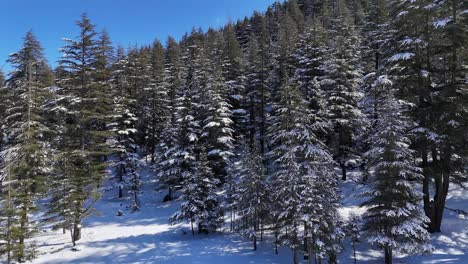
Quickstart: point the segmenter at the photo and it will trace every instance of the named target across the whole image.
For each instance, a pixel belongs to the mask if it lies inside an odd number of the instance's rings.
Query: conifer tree
[[[135,109],[135,99],[133,99],[129,89],[129,84],[127,80],[127,70],[128,62],[127,57],[122,48],[118,48],[116,62],[113,66],[112,86],[113,94],[113,124],[112,129],[114,130],[116,138],[112,146],[115,150],[119,159],[113,164],[116,170],[116,179],[115,183],[118,188],[118,197],[121,198],[124,196],[124,190],[131,192],[133,201],[132,206],[132,210],[138,210],[139,206],[139,199],[140,179],[138,173],[139,162],[138,147],[135,141],[136,130],[135,125],[137,119],[134,113]]]
[[[232,150],[234,148],[233,125],[231,106],[228,102],[227,90],[221,74],[216,65],[207,65],[207,73],[206,86],[204,90],[205,95],[204,106],[204,120],[202,120],[202,143],[208,152],[208,159],[213,172],[220,182],[225,182],[227,164],[231,156],[233,155]]]
[[[158,41],[154,41],[151,50],[150,65],[151,71],[150,75],[151,81],[148,93],[149,98],[149,108],[146,112],[147,126],[147,137],[148,151],[151,155],[151,162],[155,162],[156,158],[156,147],[160,142],[160,138],[167,118],[169,118],[168,105],[168,96],[167,85],[165,82],[165,52],[162,44]]]
[[[275,114],[272,118],[272,125],[269,132],[273,149],[269,154],[273,163],[272,185],[276,190],[273,194],[272,203],[276,205],[273,214],[280,233],[279,240],[292,248],[294,252],[293,262],[298,263],[297,255],[303,238],[310,241],[307,251],[313,252],[317,258],[329,257],[332,263],[336,262],[336,256],[339,250],[339,242],[343,234],[338,226],[340,221],[337,213],[338,201],[336,179],[333,170],[334,163],[328,149],[317,137],[316,132],[322,129],[324,125],[320,118],[309,111],[296,83],[285,81],[280,94],[280,101],[275,107]],[[305,230],[310,230],[306,235]]]
[[[415,164],[414,152],[409,147],[410,141],[405,134],[410,124],[405,116],[403,103],[395,98],[391,89],[392,82],[383,74],[376,81],[375,86],[385,86],[387,91],[378,101],[379,120],[373,134],[371,148],[366,154],[370,160],[371,180],[371,189],[363,195],[370,198],[362,204],[368,208],[364,215],[365,229],[368,234],[368,239],[372,244],[376,244],[384,250],[386,264],[393,264],[393,252],[395,251],[407,254],[415,254],[428,251],[432,248],[429,245],[430,236],[426,229],[428,219],[419,207],[419,203],[422,198],[422,194],[416,190],[413,182],[422,178],[421,169]]]
[[[44,57],[41,45],[30,30],[25,36],[23,46],[19,51],[10,55],[8,61],[15,68],[8,80],[9,87],[3,89],[8,89],[7,94],[10,98],[2,123],[5,127],[4,132],[5,145],[0,154],[2,159],[1,172],[4,178],[0,189],[2,214],[5,218],[0,219],[1,231],[0,236],[6,243],[0,252],[7,254],[7,262],[11,263],[14,259],[21,263],[35,257],[34,243],[25,241],[32,237],[37,230],[37,223],[30,218],[31,214],[37,210],[36,201],[45,190],[45,178],[50,171],[51,159],[50,144],[48,140],[50,130],[46,121],[47,112],[45,106],[50,97],[48,90],[44,83],[48,73],[48,67]]]
[[[257,250],[257,243],[259,235],[262,236],[263,230],[268,213],[269,205],[269,190],[267,186],[266,173],[266,169],[263,163],[263,159],[259,152],[258,147],[254,146],[254,149],[250,149],[246,143],[242,152],[240,152],[240,161],[232,163],[235,167],[236,179],[233,201],[234,207],[241,218],[238,221],[242,231],[249,239],[253,240],[253,249]]]
[[[353,251],[354,264],[355,263],[357,263],[356,252],[356,246],[361,242],[362,222],[361,216],[355,213],[351,213],[348,220],[346,227],[346,236],[350,238]]]
[[[242,137],[246,132],[247,119],[246,102],[246,93],[245,89],[246,77],[244,73],[244,55],[242,52],[234,27],[233,23],[229,23],[223,30],[223,40],[221,50],[223,58],[222,67],[223,65],[222,76],[225,81],[227,97],[227,102],[232,106],[232,118],[234,123],[233,125],[234,131],[233,138],[237,139]]]
[[[63,108],[67,110],[64,115],[64,130],[60,135],[59,159],[62,178],[58,179],[62,190],[58,192],[53,191],[49,214],[56,216],[58,221],[57,226],[62,226],[70,231],[73,245],[81,238],[82,220],[92,212],[92,204],[99,198],[99,188],[105,173],[106,163],[104,157],[109,153],[109,146],[106,141],[111,138],[111,134],[106,131],[109,120],[112,105],[106,92],[108,87],[97,80],[97,49],[98,43],[95,27],[84,13],[77,23],[80,33],[76,40],[65,39],[66,44],[62,49],[63,56],[59,62],[63,73],[62,79],[58,80],[58,84],[63,87],[60,100]]]
[[[353,148],[356,130],[359,125],[362,115],[357,104],[361,96],[359,90],[362,74],[360,69],[358,48],[359,40],[350,20],[348,14],[348,10],[345,3],[338,1],[334,10],[336,19],[332,19],[332,27],[328,29],[328,44],[330,49],[321,67],[324,76],[319,77],[321,88],[326,99],[326,106],[328,117],[332,124],[332,129],[328,143],[331,149],[335,159],[339,164],[342,171],[342,179],[346,181],[348,163],[355,157]]]
[[[179,188],[182,181],[181,177],[179,164],[174,162],[179,148],[177,120],[177,105],[179,96],[182,96],[181,90],[183,83],[181,72],[181,59],[180,48],[178,43],[173,38],[169,38],[167,42],[165,61],[165,83],[167,91],[167,98],[168,102],[166,111],[169,113],[163,124],[164,128],[161,133],[160,140],[157,148],[160,153],[158,157],[158,161],[155,167],[157,174],[158,182],[163,186],[168,188],[168,194],[164,200],[168,201],[173,199],[173,192]]]

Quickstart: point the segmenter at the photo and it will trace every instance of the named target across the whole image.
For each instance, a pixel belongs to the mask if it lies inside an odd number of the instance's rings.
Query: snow
[[[131,201],[114,199],[115,193],[106,193],[101,201],[96,206],[98,213],[85,221],[82,240],[78,241],[78,251],[72,251],[69,235],[49,231],[41,232],[36,240],[41,255],[32,263],[39,264],[85,263],[173,263],[177,264],[198,263],[221,263],[226,264],[253,263],[257,264],[292,263],[292,251],[281,247],[279,255],[275,255],[271,237],[260,243],[257,251],[253,251],[251,242],[237,234],[226,231],[208,235],[191,235],[188,224],[169,225],[168,220],[179,208],[180,202],[161,203],[166,192],[157,192],[155,184],[150,181],[152,176],[146,171],[142,172],[144,182],[141,212],[132,213],[126,207]],[[432,255],[406,257],[402,255],[396,256],[395,263],[416,264],[433,264],[438,263],[459,264],[468,263],[468,219],[452,211],[446,210],[443,222],[442,233],[433,235],[432,242],[435,249]],[[361,214],[366,210],[360,207],[363,199],[356,195],[367,190],[367,186],[359,184],[359,172],[351,171],[349,175],[349,180],[341,184],[342,206],[340,213],[345,221],[351,213]],[[370,264],[382,263],[383,251],[366,243],[359,243],[356,248],[357,263]],[[468,191],[456,186],[452,186],[447,202],[447,207],[458,209],[467,210]],[[353,263],[351,243],[347,240],[343,243],[344,251],[340,256],[340,263]],[[124,216],[116,216],[118,209],[124,212]]]
[[[141,212],[133,213],[125,208],[131,201],[114,199],[115,193],[106,193],[101,201],[96,204],[97,213],[85,221],[82,240],[78,241],[78,251],[72,251],[69,232],[64,235],[59,231],[55,232],[49,231],[41,232],[36,240],[41,255],[31,263],[38,264],[89,263],[89,264],[110,263],[172,263],[176,264],[199,263],[221,263],[225,264],[254,263],[258,264],[289,263],[292,256],[290,250],[283,248],[278,256],[274,255],[274,248],[272,242],[264,243],[260,242],[257,252],[252,250],[252,244],[249,240],[234,233],[224,232],[207,235],[198,235],[192,236],[188,224],[169,225],[168,219],[179,209],[180,203],[176,202],[161,203],[166,193],[154,191],[156,187],[153,183],[148,184],[149,173],[142,173],[145,178],[143,190]],[[118,210],[124,211],[124,216],[115,216]]]
[[[433,26],[436,28],[440,28],[444,27],[453,20],[450,18],[445,18],[443,19],[438,20],[434,22],[433,21]]]
[[[404,53],[399,53],[394,55],[388,59],[390,62],[394,61],[407,60],[413,57],[415,54],[411,52],[402,52]]]

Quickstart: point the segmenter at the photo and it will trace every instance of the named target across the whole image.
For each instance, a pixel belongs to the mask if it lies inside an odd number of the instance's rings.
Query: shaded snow
[[[41,254],[33,263],[37,264],[90,263],[95,264],[104,263],[172,263],[176,264],[199,263],[221,263],[225,264],[256,263],[260,264],[281,263],[289,263],[291,256],[290,250],[283,248],[279,256],[274,255],[274,249],[272,243],[259,243],[259,248],[256,252],[252,250],[252,243],[239,235],[226,232],[207,235],[191,235],[188,225],[177,225],[171,226],[168,222],[169,217],[179,208],[180,202],[161,203],[166,192],[155,192],[155,186],[151,184],[145,184],[142,199],[141,212],[132,213],[124,208],[131,202],[112,198],[115,193],[107,193],[95,207],[100,213],[91,217],[85,221],[82,240],[78,241],[79,251],[72,251],[69,234],[63,235],[59,232],[42,232],[36,240]],[[123,210],[124,216],[116,216],[117,210]]]

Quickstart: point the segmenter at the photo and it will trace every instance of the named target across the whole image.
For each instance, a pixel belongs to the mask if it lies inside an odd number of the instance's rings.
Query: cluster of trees
[[[30,31],[25,35],[23,47],[8,60],[14,70],[5,77],[0,73],[1,93],[1,159],[0,254],[6,254],[8,262],[34,259],[34,245],[25,241],[37,231],[37,220],[32,218],[37,200],[47,198],[48,205],[43,219],[70,233],[73,244],[80,239],[83,219],[93,211],[93,205],[103,191],[115,191],[117,197],[132,196],[132,210],[139,210],[140,177],[139,172],[143,156],[152,167],[161,187],[169,190],[165,200],[180,199],[184,201],[170,222],[190,221],[193,234],[213,231],[222,226],[227,215],[231,218],[231,230],[240,231],[253,240],[254,249],[266,230],[275,235],[275,246],[284,245],[293,249],[295,264],[300,253],[318,262],[336,263],[346,234],[351,237],[354,246],[363,231],[370,242],[384,249],[386,263],[392,263],[393,251],[410,254],[430,251],[429,232],[440,232],[444,207],[450,184],[466,182],[468,105],[467,69],[468,7],[466,1],[454,0],[443,1],[425,0],[399,1],[373,0],[292,0],[275,4],[266,11],[216,30],[193,30],[178,41],[170,37],[164,45],[158,41],[146,46],[114,48],[106,31],[98,32],[85,14],[77,23],[79,34],[73,39],[66,39],[57,68],[52,70],[46,62],[40,44]],[[362,224],[354,215],[347,226],[339,215],[340,199],[337,182],[347,179],[350,168],[364,172],[358,180],[368,186]]]

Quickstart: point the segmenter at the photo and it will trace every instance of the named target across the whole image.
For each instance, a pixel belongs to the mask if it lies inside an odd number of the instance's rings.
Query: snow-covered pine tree
[[[58,83],[62,88],[59,100],[65,112],[63,117],[64,123],[64,129],[60,135],[59,161],[61,172],[60,184],[61,190],[54,190],[49,209],[49,215],[58,216],[57,226],[63,227],[71,232],[71,239],[74,246],[81,237],[82,220],[93,211],[92,205],[99,197],[99,188],[105,173],[106,166],[105,157],[110,153],[107,139],[111,138],[111,133],[106,131],[110,116],[112,104],[107,93],[109,87],[98,81],[97,61],[97,34],[93,25],[87,15],[83,14],[77,24],[80,30],[77,40],[65,39],[66,45],[61,49],[62,57],[59,61],[62,73]]]
[[[151,74],[151,49],[145,46],[140,48],[136,47],[132,47],[127,53],[128,60],[127,71],[127,80],[129,84],[132,97],[136,100],[135,105],[135,114],[137,118],[136,127],[137,131],[136,138],[136,142],[144,152],[143,155],[146,159],[151,155],[149,145],[152,145],[148,142],[150,138],[149,134],[150,130],[148,129],[150,120],[151,98],[152,98],[151,94],[153,90],[151,86],[152,75]]]
[[[124,196],[124,190],[127,190],[131,195],[133,201],[131,206],[134,211],[138,210],[139,206],[140,178],[138,172],[139,163],[138,147],[135,141],[136,130],[135,125],[137,119],[134,113],[135,101],[132,97],[127,79],[127,70],[128,60],[122,48],[118,48],[117,57],[113,67],[112,85],[114,105],[113,106],[113,122],[111,128],[114,130],[116,138],[112,146],[115,150],[117,155],[117,159],[114,164],[116,176],[115,183],[118,188],[118,197],[121,198]]]
[[[316,132],[323,129],[324,123],[315,115],[311,113],[296,83],[285,78],[280,93],[280,100],[274,108],[275,114],[270,121],[271,125],[269,134],[272,150],[269,154],[272,164],[271,185],[275,190],[272,194],[272,202],[275,206],[272,211],[280,241],[292,248],[294,252],[293,262],[298,263],[298,254],[303,239],[308,240],[306,251],[311,251],[320,259],[328,255],[332,263],[336,262],[336,256],[339,250],[339,242],[342,236],[341,231],[338,225],[340,221],[337,211],[339,198],[337,194],[337,184],[333,160],[325,144],[317,137]]]
[[[155,169],[158,181],[162,186],[168,189],[168,193],[164,200],[167,201],[173,200],[173,192],[179,189],[182,181],[180,171],[179,163],[174,161],[177,161],[179,145],[178,136],[177,115],[176,117],[178,100],[182,95],[181,90],[183,83],[181,72],[181,57],[179,44],[172,38],[169,38],[166,45],[165,68],[165,81],[167,92],[167,98],[168,102],[167,109],[168,115],[163,124],[164,128],[162,131],[157,149],[159,153],[157,164],[155,165]]]
[[[237,225],[243,234],[253,241],[253,249],[256,250],[257,246],[258,236],[262,237],[264,224],[269,213],[269,196],[270,192],[267,186],[266,169],[263,163],[263,158],[260,153],[256,143],[253,150],[249,148],[248,144],[244,144],[239,155],[239,160],[233,163],[233,173],[235,173],[234,190],[232,205],[240,218],[236,221],[240,223]]]
[[[356,246],[361,242],[362,224],[362,217],[353,211],[349,216],[345,229],[346,236],[349,238],[352,246],[353,252],[354,263],[357,263],[356,252]]]
[[[149,107],[147,112],[146,110],[147,119],[146,123],[147,135],[147,147],[151,157],[151,162],[154,163],[157,157],[156,149],[161,140],[161,134],[164,129],[164,125],[166,121],[170,116],[168,110],[168,92],[167,90],[168,86],[165,82],[165,52],[164,48],[160,42],[156,40],[153,43],[151,47],[150,58],[150,81],[149,88],[147,92],[149,97]]]
[[[319,21],[310,19],[307,23],[307,29],[299,38],[295,53],[293,54],[295,71],[294,76],[295,81],[297,82],[301,91],[306,97],[309,102],[309,107],[313,110],[318,111],[320,110],[323,96],[321,92],[320,86],[317,81],[318,78],[323,75],[321,67],[326,53],[325,37],[324,30]]]
[[[223,184],[226,180],[226,169],[228,161],[233,154],[232,151],[234,147],[233,128],[234,123],[232,119],[232,115],[231,106],[228,101],[228,93],[224,78],[222,77],[222,73],[215,63],[205,64],[206,70],[206,83],[203,91],[204,95],[203,106],[204,104],[204,119],[201,124],[202,126],[202,143],[208,152],[208,158],[210,165],[215,177]],[[214,57],[221,52],[215,48],[211,50],[210,57]]]
[[[431,146],[429,158],[425,158],[426,165],[430,159],[430,168],[424,171],[425,180],[423,189],[426,215],[431,219],[430,232],[440,232],[447,198],[451,184],[468,182],[467,164],[463,157],[468,157],[467,143],[468,139],[468,69],[468,5],[467,1],[451,0],[449,1],[429,1],[434,3],[434,17],[431,22],[433,32],[429,36],[431,57],[429,76],[432,91],[430,99],[432,111],[428,111],[423,103],[419,111],[429,113],[426,124],[436,137]],[[419,8],[424,10],[423,6]]]
[[[267,116],[269,93],[267,80],[269,75],[270,59],[268,49],[270,42],[268,30],[266,26],[265,18],[259,14],[255,13],[251,23],[252,29],[248,45],[246,69],[247,74],[246,89],[246,93],[248,97],[248,109],[249,121],[248,127],[250,131],[248,134],[249,136],[251,147],[253,147],[254,142],[258,137],[260,151],[264,156],[267,151],[266,135],[267,125]]]
[[[415,190],[414,182],[422,179],[421,170],[416,164],[414,156],[414,151],[409,148],[410,141],[406,135],[410,124],[406,117],[404,101],[396,99],[393,93],[392,83],[385,74],[378,77],[374,85],[384,87],[387,92],[379,100],[378,105],[379,118],[371,139],[372,144],[370,149],[366,154],[370,163],[369,169],[371,174],[370,189],[362,195],[369,197],[367,201],[363,203],[367,210],[364,216],[364,225],[369,242],[377,245],[383,249],[385,254],[385,264],[393,263],[393,251],[408,254],[415,254],[431,250],[429,243],[430,236],[426,229],[428,220],[419,206],[423,194]]]
[[[237,139],[243,137],[247,131],[246,91],[245,90],[246,77],[244,71],[244,55],[242,52],[233,23],[228,23],[228,25],[223,28],[223,40],[221,50],[223,54],[222,67],[222,77],[224,77],[228,100],[227,101],[232,107],[232,114],[234,133],[233,138]]]
[[[37,223],[30,218],[32,213],[37,210],[36,201],[46,189],[45,178],[50,171],[51,159],[50,143],[48,141],[50,130],[46,120],[47,111],[45,106],[51,95],[43,81],[47,78],[48,67],[44,57],[42,48],[39,42],[30,30],[24,38],[23,47],[17,52],[10,55],[8,60],[12,65],[14,69],[8,80],[7,95],[11,98],[4,103],[9,103],[2,124],[4,128],[4,145],[0,153],[1,159],[2,188],[0,190],[2,216],[0,220],[0,239],[6,241],[6,245],[0,247],[0,255],[6,254],[8,263],[15,261],[22,262],[33,259],[35,255],[35,244],[27,241],[37,230]]]
[[[190,169],[183,172],[183,185],[180,198],[183,202],[179,211],[174,214],[169,221],[174,222],[179,222],[188,220],[190,222],[192,235],[195,235],[194,224],[196,225],[199,233],[204,233],[213,232],[223,224],[223,213],[219,197],[216,192],[220,183],[216,178],[209,165],[206,153],[203,147],[200,152],[192,157],[193,166]]]
[[[360,70],[359,59],[359,47],[360,41],[352,21],[345,3],[341,0],[337,2],[333,11],[336,18],[332,19],[330,28],[326,28],[329,49],[321,67],[323,74],[319,79],[321,88],[326,102],[326,106],[328,118],[332,123],[332,129],[327,143],[330,147],[335,159],[341,167],[343,181],[347,179],[347,170],[348,164],[355,158],[355,152],[353,149],[355,134],[362,115],[357,103],[361,96],[359,90],[362,74]]]

